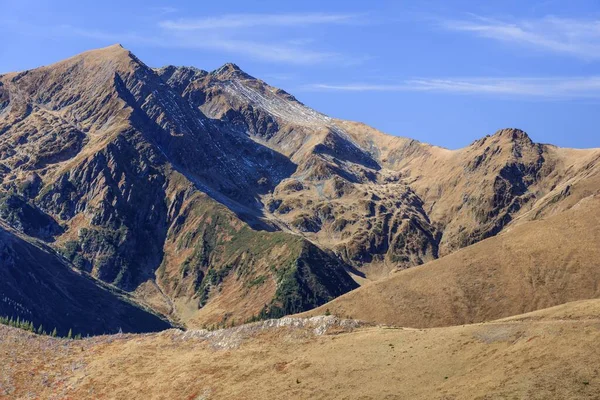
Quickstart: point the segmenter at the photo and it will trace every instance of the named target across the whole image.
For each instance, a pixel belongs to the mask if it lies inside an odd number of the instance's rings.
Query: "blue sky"
[[[596,0],[551,0],[529,1],[502,0],[342,1],[152,1],[52,1],[0,0],[0,73],[27,69],[51,63],[83,51],[120,42],[150,66],[190,65],[211,71],[226,62],[234,62],[247,72],[291,93],[306,104],[331,116],[364,122],[386,132],[452,148],[461,147],[504,126],[525,129],[535,141],[570,147],[600,147],[600,3]]]

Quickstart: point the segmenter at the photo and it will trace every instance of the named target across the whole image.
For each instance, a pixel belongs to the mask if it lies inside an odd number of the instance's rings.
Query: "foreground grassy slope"
[[[486,321],[528,312],[576,300],[600,297],[600,247],[600,197],[592,196],[581,201],[571,209],[548,219],[528,222],[511,228],[504,233],[422,266],[399,272],[386,279],[364,286],[306,314],[311,315],[322,314],[327,310],[336,315],[347,315],[363,320],[400,326],[423,327],[446,326]]]
[[[413,329],[370,327],[349,328],[333,323],[323,336],[316,333],[315,324],[302,320],[294,320],[296,327],[266,328],[266,323],[195,335],[172,330],[158,334],[110,336],[74,341],[35,336],[19,330],[0,326],[0,397],[21,398],[30,395],[40,398],[117,399],[238,399],[279,398],[318,399],[343,398],[381,399],[484,399],[510,398],[547,399],[593,399],[600,390],[600,379],[597,363],[600,352],[597,338],[600,327],[600,300],[575,303],[516,319],[473,325],[419,330]]]

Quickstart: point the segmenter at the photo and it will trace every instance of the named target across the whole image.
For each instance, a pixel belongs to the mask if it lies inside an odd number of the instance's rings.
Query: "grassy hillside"
[[[547,219],[528,222],[511,228],[504,233],[422,266],[399,272],[386,279],[366,285],[306,314],[311,315],[323,314],[326,310],[337,315],[349,316],[363,320],[400,326],[425,327],[457,325],[491,320],[536,310],[576,300],[600,297],[600,247],[600,197],[592,196],[581,201],[571,209]]]
[[[174,330],[145,336],[133,335],[110,336],[74,341],[36,336],[16,329],[0,326],[0,396],[18,398],[28,395],[43,398],[52,396],[83,399],[232,399],[265,398],[327,399],[336,398],[387,399],[550,399],[593,399],[600,390],[600,378],[597,366],[600,350],[597,341],[600,319],[600,300],[575,303],[517,319],[473,325],[419,330],[402,328],[362,327],[324,317],[312,320],[292,319],[266,322],[215,332],[182,332]]]

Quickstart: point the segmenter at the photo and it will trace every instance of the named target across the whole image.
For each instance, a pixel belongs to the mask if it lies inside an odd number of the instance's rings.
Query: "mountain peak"
[[[75,57],[87,55],[100,55],[106,57],[112,57],[120,55],[132,55],[132,53],[120,44],[117,43],[112,45],[101,48],[90,50],[82,53]]]
[[[225,64],[218,69],[217,68],[217,72],[242,72],[242,71],[239,66],[234,63],[233,63],[230,62]]]
[[[129,70],[137,65],[145,66],[145,64],[140,60],[130,51],[118,43],[106,47],[89,50],[76,55],[43,68],[67,68],[75,63],[84,62],[88,70],[92,71],[95,66],[103,69],[108,66],[112,69],[116,69],[122,71]]]
[[[533,145],[534,143],[526,132],[520,129],[516,128],[505,128],[497,130],[494,134],[489,134],[481,138],[474,141],[471,146],[488,146],[490,142],[502,145],[507,145],[511,146],[516,144],[520,144]]]
[[[210,73],[215,76],[224,77],[239,77],[247,79],[253,79],[253,77],[243,71],[240,67],[233,63],[227,63]]]
[[[182,78],[186,77],[192,80],[199,77],[203,77],[209,73],[204,70],[191,66],[182,66],[168,65],[160,68],[154,68],[154,71],[160,76],[168,80],[172,77]]]
[[[514,128],[505,128],[497,131],[491,136],[494,137],[506,139],[512,141],[520,141],[525,140],[531,142],[530,138],[526,132],[520,129]]]

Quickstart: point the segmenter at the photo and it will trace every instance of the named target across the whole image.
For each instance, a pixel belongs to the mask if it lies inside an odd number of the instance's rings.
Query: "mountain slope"
[[[491,320],[536,310],[576,300],[600,297],[600,249],[600,196],[592,196],[582,200],[569,210],[546,219],[521,224],[501,234],[422,266],[397,273],[387,278],[365,286],[309,313],[315,315],[328,311],[337,315],[347,315],[363,320],[400,326],[423,327],[457,325]]]
[[[40,247],[21,238],[0,224],[0,315],[33,322],[36,329],[41,325],[50,333],[55,327],[59,335],[66,335],[70,328],[74,334],[90,335],[122,332],[143,332],[164,330],[171,326],[168,322],[137,305],[123,293],[112,288],[100,286],[88,276],[74,271],[59,257],[48,248]]]
[[[301,399],[357,398],[466,399],[518,398],[539,399],[587,399],[596,397],[599,389],[597,362],[600,352],[597,341],[599,300],[565,304],[559,308],[522,316],[517,320],[499,321],[482,324],[421,330],[361,326],[348,321],[337,321],[332,317],[322,317],[311,320],[284,319],[213,332],[200,331],[184,332],[172,330],[160,334],[99,337],[80,341],[70,341],[39,337],[11,328],[0,326],[0,354],[3,360],[0,370],[0,395],[19,397],[31,394],[38,397],[113,398],[143,399],[174,398],[277,398],[282,394]],[[31,368],[41,373],[30,376]]]
[[[83,271],[134,295],[136,299],[186,325],[225,324],[303,311],[322,304],[357,287],[357,283],[384,278],[392,271],[421,265],[532,220],[545,218],[569,209],[580,200],[598,192],[600,150],[571,150],[535,143],[519,129],[503,129],[460,150],[448,150],[404,138],[389,136],[362,124],[330,118],[307,107],[291,95],[245,73],[232,63],[211,72],[185,67],[150,68],[128,51],[117,45],[84,53],[49,66],[0,76],[0,219],[21,233],[45,241]]]
[[[118,45],[87,52],[51,66],[0,77],[3,106],[0,116],[0,151],[3,168],[2,189],[10,196],[22,199],[22,205],[59,222],[60,228],[46,239],[80,269],[132,293],[140,300],[182,322],[225,323],[229,318],[241,321],[259,315],[278,315],[303,310],[323,303],[357,286],[345,271],[346,265],[308,242],[290,234],[268,233],[278,228],[262,217],[258,197],[294,171],[295,165],[284,156],[207,117],[169,89],[154,72],[128,51]],[[232,306],[217,315],[203,307],[221,296],[222,286],[233,280],[251,294],[243,303],[229,300]],[[23,212],[14,209],[10,216],[13,220]]]
[[[462,149],[451,151],[404,138],[388,136],[363,124],[329,118],[305,106],[289,94],[245,73],[232,63],[212,72],[172,67],[157,70],[166,82],[190,103],[210,117],[232,126],[253,139],[287,156],[298,165],[295,173],[277,185],[271,194],[263,195],[264,212],[286,228],[332,250],[347,262],[374,278],[396,268],[418,265],[495,235],[514,220],[520,220],[525,214],[541,216],[549,198],[560,204],[571,194],[563,192],[571,180],[578,180],[591,173],[596,174],[600,152],[596,150],[575,151],[534,143],[525,132],[515,129],[503,129]]]

